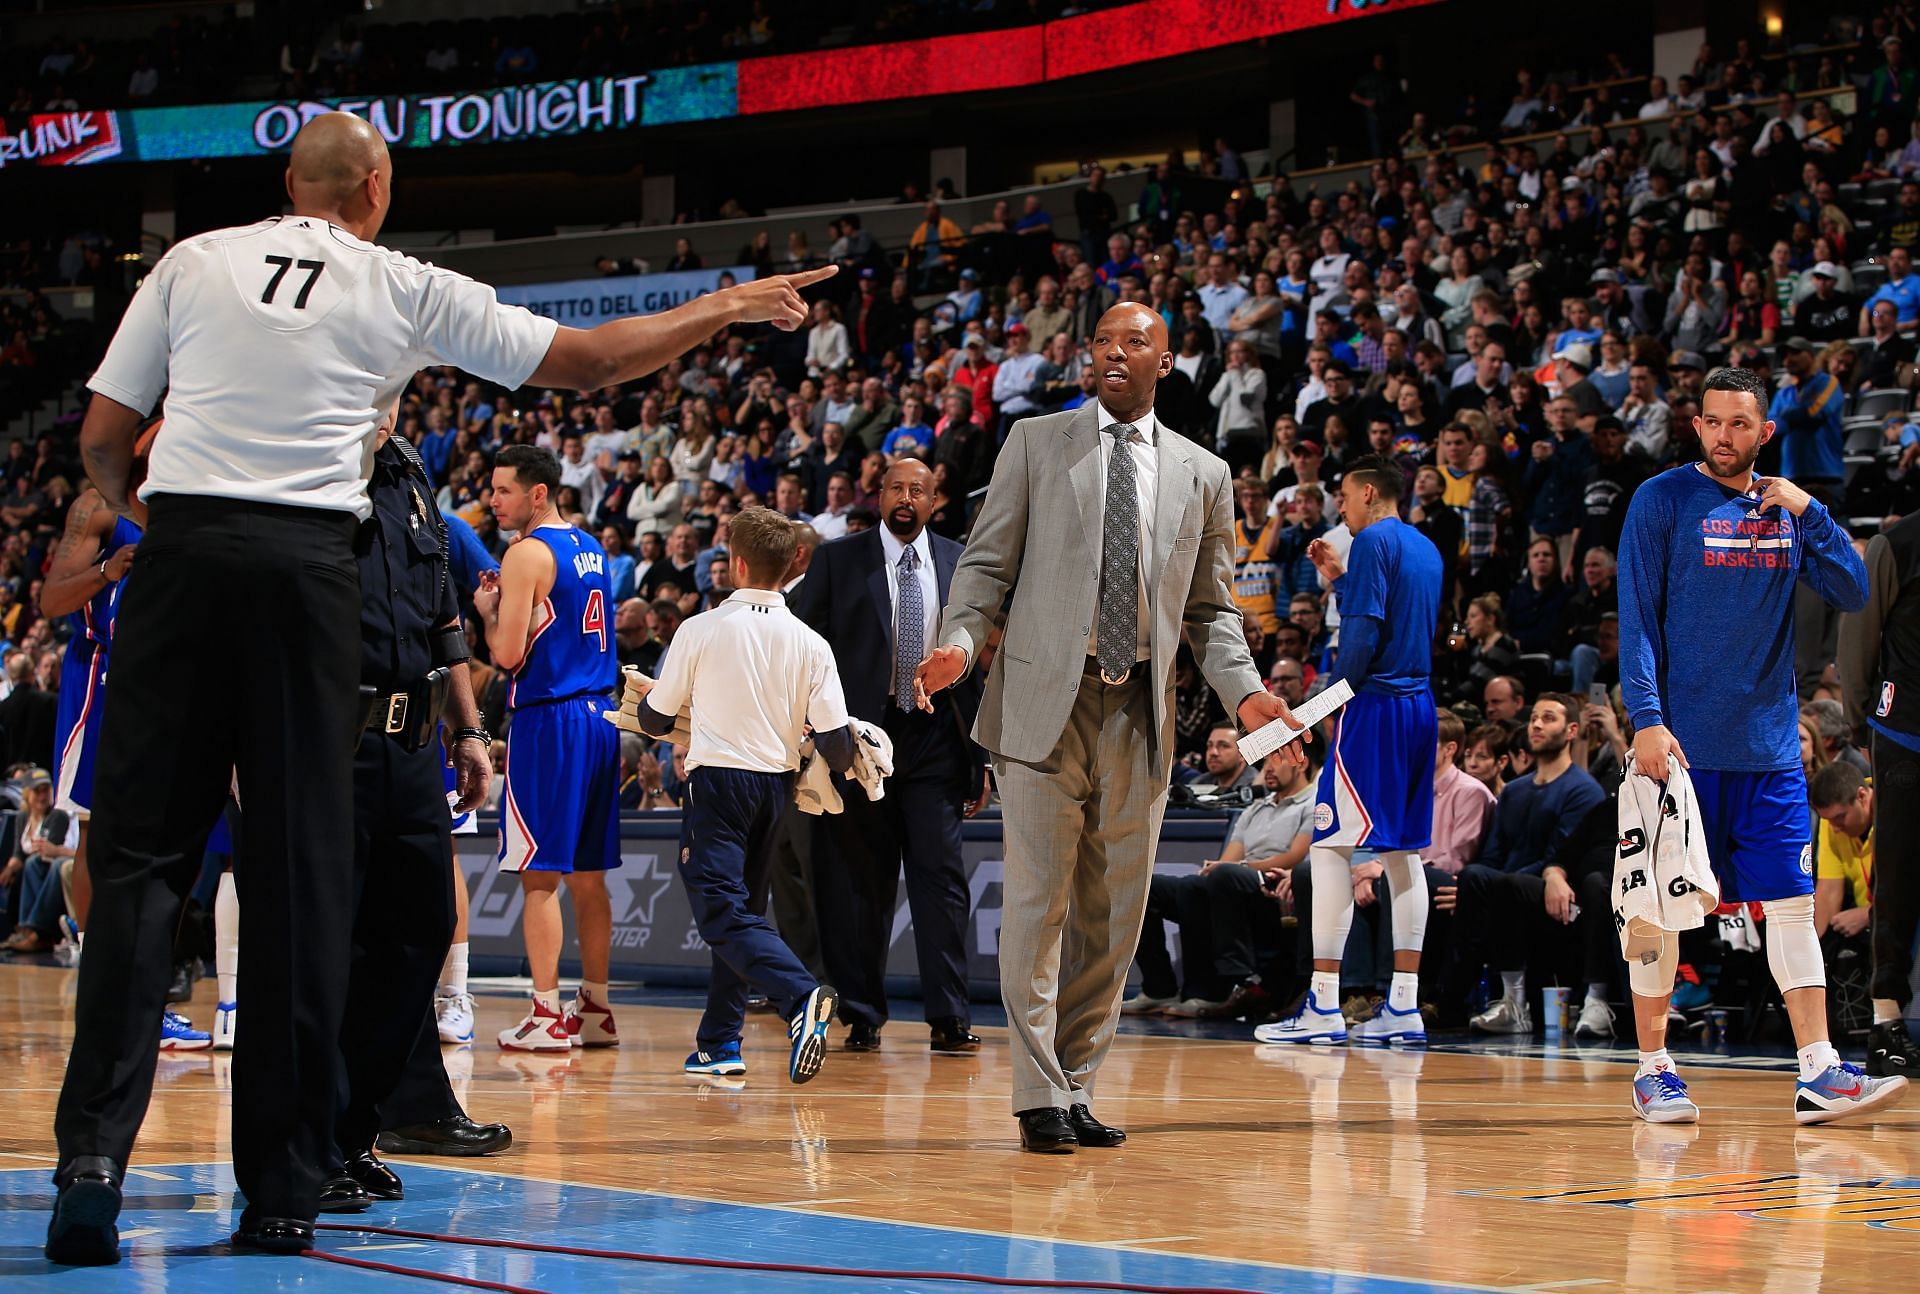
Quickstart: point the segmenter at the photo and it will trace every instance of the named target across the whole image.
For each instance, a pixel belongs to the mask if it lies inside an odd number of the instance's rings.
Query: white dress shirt
[[[917,558],[915,574],[920,587],[923,619],[921,645],[923,658],[937,643],[938,618],[941,610],[930,539],[924,527],[912,542]],[[907,545],[884,524],[879,526],[890,599],[889,623],[895,626],[894,640],[896,653],[898,640],[899,564]],[[888,678],[887,695],[894,696],[893,681],[897,674],[897,661]]]
[[[1157,490],[1157,460],[1156,437],[1160,432],[1154,412],[1150,409],[1133,423],[1137,434],[1130,444],[1134,459],[1137,500],[1139,510],[1137,641],[1136,661],[1146,661],[1150,652],[1150,615],[1147,576],[1149,560],[1153,551],[1153,531]],[[1119,421],[1103,405],[1097,409],[1100,470],[1097,487],[1101,500],[1106,498],[1108,465],[1116,439],[1105,430]],[[1088,643],[1088,655],[1098,654],[1098,598],[1096,593],[1095,615]]]

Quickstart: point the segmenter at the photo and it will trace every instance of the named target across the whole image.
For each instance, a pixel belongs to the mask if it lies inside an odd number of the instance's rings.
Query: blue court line
[[[668,1255],[882,1270],[960,1272],[995,1277],[1259,1291],[1269,1294],[1403,1294],[1485,1288],[864,1219],[804,1209],[745,1205],[666,1194],[544,1181],[487,1171],[395,1162],[407,1181],[409,1198],[356,1216],[321,1219],[443,1234]],[[228,1164],[193,1164],[147,1169],[165,1178],[130,1176],[121,1230],[138,1233],[121,1248],[131,1256],[110,1269],[53,1268],[40,1254],[52,1191],[46,1168],[0,1170],[0,1288],[12,1291],[86,1290],[88,1294],[258,1294],[262,1291],[428,1292],[435,1286],[420,1279],[304,1260],[229,1253],[225,1240],[239,1214]],[[797,1294],[945,1294],[982,1285],[731,1271],[329,1233],[320,1247],[332,1254],[570,1294],[679,1294],[683,1291],[779,1288]]]

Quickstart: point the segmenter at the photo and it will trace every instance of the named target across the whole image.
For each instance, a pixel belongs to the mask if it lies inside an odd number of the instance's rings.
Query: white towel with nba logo
[[[1627,961],[1659,956],[1663,933],[1700,928],[1719,903],[1718,883],[1707,851],[1697,801],[1688,774],[1670,754],[1665,784],[1627,769],[1618,798],[1618,837],[1615,870],[1613,915]]]

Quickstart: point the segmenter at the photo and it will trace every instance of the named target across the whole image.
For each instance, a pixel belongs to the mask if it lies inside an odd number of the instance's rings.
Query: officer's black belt
[[[411,753],[422,749],[432,740],[444,708],[451,677],[450,670],[439,667],[408,688],[385,690],[363,685],[361,692],[366,711],[364,728],[390,737]]]

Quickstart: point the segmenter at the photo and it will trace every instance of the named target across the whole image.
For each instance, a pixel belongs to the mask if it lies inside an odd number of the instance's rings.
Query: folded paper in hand
[[[1292,728],[1277,719],[1239,739],[1237,745],[1246,763],[1255,766],[1269,754],[1301,736],[1304,731],[1328,717],[1352,699],[1353,692],[1349,683],[1341,679],[1292,710],[1299,726]]]

